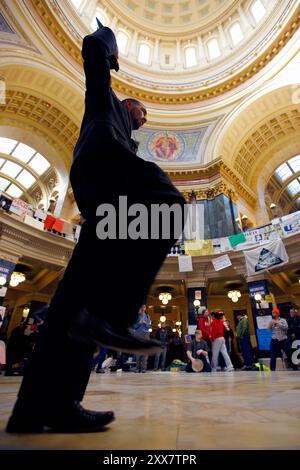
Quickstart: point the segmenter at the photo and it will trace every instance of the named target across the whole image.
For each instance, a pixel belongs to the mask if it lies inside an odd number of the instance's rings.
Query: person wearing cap
[[[145,106],[136,100],[120,101],[111,87],[111,70],[119,71],[117,42],[113,31],[99,23],[99,30],[84,37],[82,47],[83,65],[86,79],[85,110],[78,140],[74,150],[70,178],[77,206],[84,219],[79,239],[62,279],[51,302],[43,330],[27,368],[13,412],[6,428],[6,432],[42,432],[47,428],[57,432],[99,432],[114,419],[114,413],[110,411],[98,412],[84,409],[81,405],[90,376],[94,351],[97,345],[127,353],[144,354],[154,354],[162,349],[156,340],[133,336],[130,327],[136,320],[137,313],[147,295],[153,281],[170,249],[176,242],[184,225],[184,216],[179,224],[171,220],[169,233],[162,235],[162,229],[154,232],[158,235],[152,237],[152,225],[148,224],[148,237],[131,237],[129,228],[133,217],[139,215],[138,210],[142,205],[149,215],[154,204],[171,209],[176,203],[184,213],[185,200],[164,172],[154,163],[146,161],[136,155],[137,144],[131,137],[131,131],[140,128],[147,120]],[[106,231],[107,212],[115,214],[115,223],[109,224],[110,230]],[[122,310],[119,304],[122,300]]]
[[[279,309],[276,308],[272,310],[272,319],[268,327],[272,332],[271,344],[270,346],[271,350],[270,367],[271,371],[276,371],[276,357],[281,356],[281,352],[284,351],[292,368],[296,370],[297,368],[291,361],[291,349],[289,344],[287,335],[288,329],[288,325],[285,319],[281,318]]]
[[[211,372],[211,367],[208,356],[208,347],[206,342],[202,338],[202,334],[201,330],[196,329],[195,332],[195,338],[188,344],[187,351],[187,356],[189,360],[185,370],[187,372]],[[203,365],[201,364],[200,361],[202,361]]]

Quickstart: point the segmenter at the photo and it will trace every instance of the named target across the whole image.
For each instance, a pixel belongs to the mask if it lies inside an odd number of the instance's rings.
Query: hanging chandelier
[[[159,300],[161,301],[163,305],[167,305],[170,300],[172,299],[172,295],[170,293],[166,292],[167,293],[163,293],[159,294]]]
[[[230,290],[227,295],[228,295],[228,296],[234,303],[238,302],[238,301],[241,296],[241,292],[238,290]]]
[[[22,273],[18,272],[13,272],[11,276],[9,284],[11,287],[15,287],[26,280],[26,276]]]

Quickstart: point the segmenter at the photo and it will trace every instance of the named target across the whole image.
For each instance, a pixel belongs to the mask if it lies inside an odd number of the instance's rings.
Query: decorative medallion
[[[157,159],[161,161],[174,161],[180,159],[185,149],[185,143],[183,138],[179,135],[173,132],[169,132],[157,132],[151,135],[148,141],[148,151]]]

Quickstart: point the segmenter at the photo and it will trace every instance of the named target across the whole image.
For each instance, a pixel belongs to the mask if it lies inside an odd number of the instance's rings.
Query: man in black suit
[[[182,208],[185,201],[162,170],[155,164],[143,160],[136,155],[137,144],[131,137],[131,131],[140,127],[146,122],[146,111],[144,105],[135,100],[120,101],[111,89],[110,69],[118,70],[118,56],[116,40],[113,32],[108,28],[99,25],[99,30],[84,38],[82,52],[86,82],[85,111],[78,141],[75,148],[70,178],[78,208],[85,219],[78,243],[51,303],[41,336],[24,377],[13,413],[7,426],[7,432],[42,432],[45,426],[59,432],[96,432],[115,418],[112,412],[96,412],[83,409],[81,404],[89,378],[96,344],[121,351],[153,354],[161,349],[158,342],[132,336],[129,328],[135,321],[137,314],[166,255],[178,237],[173,230],[167,239],[138,238],[134,240],[125,233],[118,233],[122,224],[118,221],[124,216],[124,209],[118,209],[119,197],[126,196],[128,207],[137,208],[136,204],[143,204],[151,214],[152,204],[178,205]],[[99,239],[97,214],[104,203],[116,208],[118,236]],[[133,220],[134,210],[128,217],[128,224]]]

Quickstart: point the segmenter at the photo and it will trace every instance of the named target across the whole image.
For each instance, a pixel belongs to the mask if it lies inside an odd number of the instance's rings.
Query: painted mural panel
[[[202,127],[198,129],[186,131],[174,131],[151,129],[144,129],[134,132],[134,138],[139,144],[138,155],[146,160],[150,161],[170,163],[185,162],[193,162],[198,160],[197,156],[201,145],[208,127]]]

